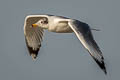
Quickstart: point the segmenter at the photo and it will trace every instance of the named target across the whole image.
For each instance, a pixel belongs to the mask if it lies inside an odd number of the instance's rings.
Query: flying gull
[[[91,29],[88,24],[85,23],[78,20],[68,18],[60,16],[48,15],[29,15],[25,18],[24,29],[24,33],[26,42],[30,55],[32,56],[33,60],[35,60],[38,54],[39,50],[41,46],[42,39],[44,31],[46,28],[49,31],[59,33],[70,33],[74,32],[82,44],[90,54],[95,61],[104,72],[106,75],[107,73],[105,65],[103,56],[101,51],[94,39],[92,35]],[[92,29],[95,30],[97,29]]]

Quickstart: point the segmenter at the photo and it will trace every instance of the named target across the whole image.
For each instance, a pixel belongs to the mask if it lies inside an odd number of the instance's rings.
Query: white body
[[[85,23],[77,20],[66,18],[61,16],[47,15],[30,15],[25,18],[24,31],[24,33],[26,38],[26,42],[31,56],[32,56],[33,59],[36,59],[37,55],[41,45],[43,33],[44,31],[44,29],[49,29],[47,30],[51,32],[62,33],[69,33],[74,32],[82,44],[90,54],[96,62],[105,73],[106,75],[107,73],[106,68],[104,63],[104,59],[102,53],[94,39],[91,32],[91,29],[88,24]],[[33,26],[33,24],[38,26],[37,27]]]
[[[69,25],[68,26],[68,21],[72,20],[70,19],[66,19],[59,17],[55,16],[51,16],[50,18],[49,16],[49,23],[48,30],[53,32],[62,33],[69,33],[73,32],[73,31]],[[65,22],[65,20],[66,20],[66,21]]]

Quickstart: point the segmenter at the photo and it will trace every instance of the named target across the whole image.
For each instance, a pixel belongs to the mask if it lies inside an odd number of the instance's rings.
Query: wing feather
[[[42,39],[43,34],[38,33],[41,32],[43,32],[43,29],[40,29],[36,28],[31,30],[34,30],[32,31],[28,31],[26,35],[25,36],[26,42],[29,52],[31,56],[34,55],[34,59],[37,57],[38,53],[39,50],[41,45]],[[30,33],[30,34],[29,35],[29,33]],[[32,35],[31,36],[31,34],[32,34]]]
[[[38,54],[38,52],[40,48],[42,40],[44,30],[43,29],[39,27],[34,27],[36,28],[32,27],[32,24],[37,22],[37,21],[41,19],[41,17],[28,17],[25,21],[24,30],[25,38],[27,47],[28,47],[29,52],[33,59],[37,59],[36,58]]]
[[[88,25],[88,24],[81,22],[77,20],[72,20],[74,21],[71,21],[68,23],[69,25],[75,33],[76,35],[83,45],[87,50],[96,62],[105,73],[106,74],[107,74],[106,69],[104,62],[104,59],[102,53],[94,39],[92,35],[92,33],[89,26]]]

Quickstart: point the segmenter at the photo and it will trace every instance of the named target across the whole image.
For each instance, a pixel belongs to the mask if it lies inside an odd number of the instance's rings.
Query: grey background
[[[120,0],[0,0],[0,80],[119,80],[120,78],[120,52],[119,54],[120,46],[120,36],[119,38],[120,32]],[[80,20],[81,21],[88,23],[92,28],[97,28],[101,30],[100,32],[93,31],[94,36],[102,51],[105,58],[106,65],[108,73],[107,77],[104,74],[97,65],[88,53],[82,46],[79,41],[74,34],[70,33],[71,34],[61,34],[45,31],[44,41],[42,42],[42,46],[37,59],[36,61],[32,61],[32,58],[30,57],[25,43],[23,29],[25,15],[26,16],[29,14],[45,14],[43,13],[48,14],[59,15],[68,17]]]

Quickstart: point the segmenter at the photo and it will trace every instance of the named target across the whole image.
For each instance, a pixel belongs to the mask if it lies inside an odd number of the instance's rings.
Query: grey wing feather
[[[96,62],[105,73],[106,74],[107,74],[106,69],[104,62],[104,59],[102,53],[94,39],[92,35],[92,33],[89,26],[88,25],[88,24],[81,22],[77,20],[73,20],[75,21],[72,21],[68,23],[77,36],[79,40],[80,40],[83,45],[87,50]]]
[[[41,45],[43,33],[43,29],[39,28],[41,27],[35,27],[37,28],[30,27],[30,28],[26,30],[26,35],[25,36],[26,42],[30,55],[35,59],[37,57],[38,53],[39,50]]]

